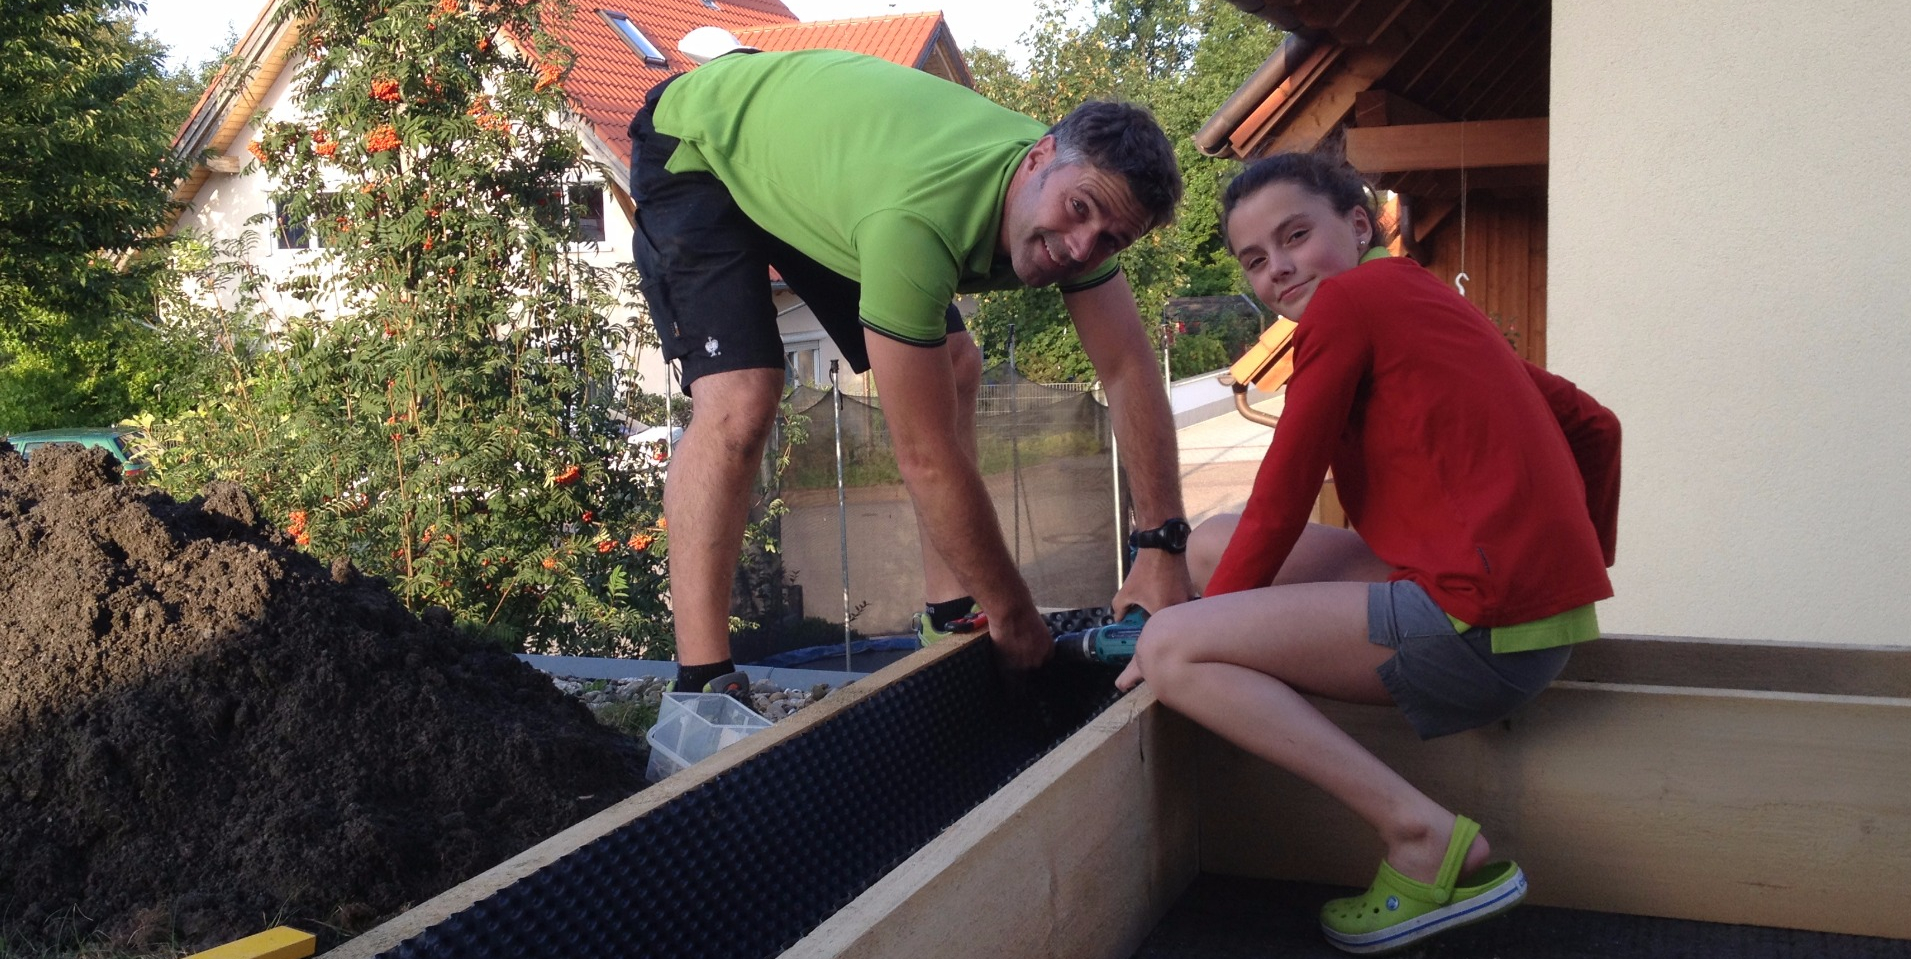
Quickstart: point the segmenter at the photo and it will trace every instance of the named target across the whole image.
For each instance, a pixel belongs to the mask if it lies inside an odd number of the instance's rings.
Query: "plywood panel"
[[[1193,726],[1161,706],[1145,688],[1123,699],[783,954],[784,959],[1013,956],[1116,957],[1129,956],[1196,875]]]
[[[1371,750],[1438,801],[1481,821],[1497,855],[1516,857],[1531,877],[1533,902],[1602,911],[1911,938],[1904,892],[1911,884],[1911,724],[1911,700],[1560,683],[1505,725],[1421,743],[1394,710],[1326,704],[1326,712]],[[1383,851],[1369,828],[1317,789],[1214,738],[1202,740],[1202,869],[1211,872],[1365,885]]]

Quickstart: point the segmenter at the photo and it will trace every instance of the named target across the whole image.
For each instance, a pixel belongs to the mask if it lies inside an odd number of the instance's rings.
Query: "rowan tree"
[[[672,653],[664,580],[667,533],[661,515],[661,447],[632,448],[619,414],[641,400],[619,360],[647,330],[628,320],[637,300],[631,269],[594,267],[567,251],[579,224],[567,197],[589,167],[561,89],[571,56],[541,29],[550,5],[522,0],[294,0],[276,14],[301,24],[297,119],[261,120],[249,150],[271,182],[284,222],[260,222],[259,229],[309,229],[324,249],[282,287],[297,290],[306,308],[287,316],[226,312],[228,372],[217,391],[187,415],[157,425],[161,482],[188,491],[214,474],[245,483],[303,547],[389,578],[408,605],[448,607],[460,622],[531,651],[656,656]]]

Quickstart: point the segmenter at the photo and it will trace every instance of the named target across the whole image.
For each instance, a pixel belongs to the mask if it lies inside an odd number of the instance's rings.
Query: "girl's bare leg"
[[[1123,689],[1145,678],[1163,702],[1244,749],[1297,774],[1328,792],[1374,827],[1387,846],[1387,861],[1407,877],[1430,883],[1436,876],[1454,825],[1454,814],[1419,791],[1351,738],[1303,697],[1302,693],[1364,704],[1391,704],[1391,697],[1375,670],[1392,652],[1367,640],[1367,582],[1330,582],[1274,586],[1224,595],[1164,609],[1149,621],[1138,646],[1136,665],[1122,675]],[[1491,849],[1483,836],[1475,840],[1466,857],[1465,871],[1485,864]]]
[[[1375,556],[1356,532],[1348,529],[1310,523],[1304,530],[1287,560],[1270,585],[1325,582],[1382,582],[1389,578],[1392,568]],[[1190,573],[1198,591],[1204,591],[1240,518],[1238,514],[1219,514],[1201,523],[1191,534],[1187,554]]]

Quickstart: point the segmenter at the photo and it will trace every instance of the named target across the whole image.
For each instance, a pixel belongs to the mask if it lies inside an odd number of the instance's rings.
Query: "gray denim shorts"
[[[1368,601],[1369,642],[1393,649],[1396,653],[1376,670],[1398,706],[1423,740],[1482,726],[1504,718],[1541,692],[1563,669],[1570,655],[1570,646],[1522,652],[1493,653],[1489,630],[1480,626],[1458,634],[1444,612],[1417,583],[1402,581],[1371,584]]]

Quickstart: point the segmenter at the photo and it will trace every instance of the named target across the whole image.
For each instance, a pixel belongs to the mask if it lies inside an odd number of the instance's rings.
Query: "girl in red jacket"
[[[1524,897],[1526,879],[1514,863],[1493,861],[1479,826],[1421,793],[1326,718],[1302,694],[1358,703],[1395,705],[1424,739],[1498,721],[1537,694],[1563,669],[1570,645],[1599,635],[1592,603],[1613,595],[1605,571],[1613,559],[1619,471],[1618,419],[1568,381],[1521,360],[1481,311],[1411,260],[1386,257],[1368,191],[1356,172],[1313,155],[1287,154],[1258,162],[1234,180],[1223,198],[1223,232],[1258,297],[1299,325],[1284,412],[1243,513],[1202,523],[1188,547],[1197,584],[1210,569],[1202,600],[1161,610],[1148,624],[1121,687],[1147,679],[1162,701],[1238,745],[1317,784],[1371,824],[1385,841],[1387,855],[1369,892],[1322,908],[1322,928],[1332,944],[1354,953],[1391,951],[1436,932],[1503,912]],[[1307,523],[1330,467],[1353,531]]]

